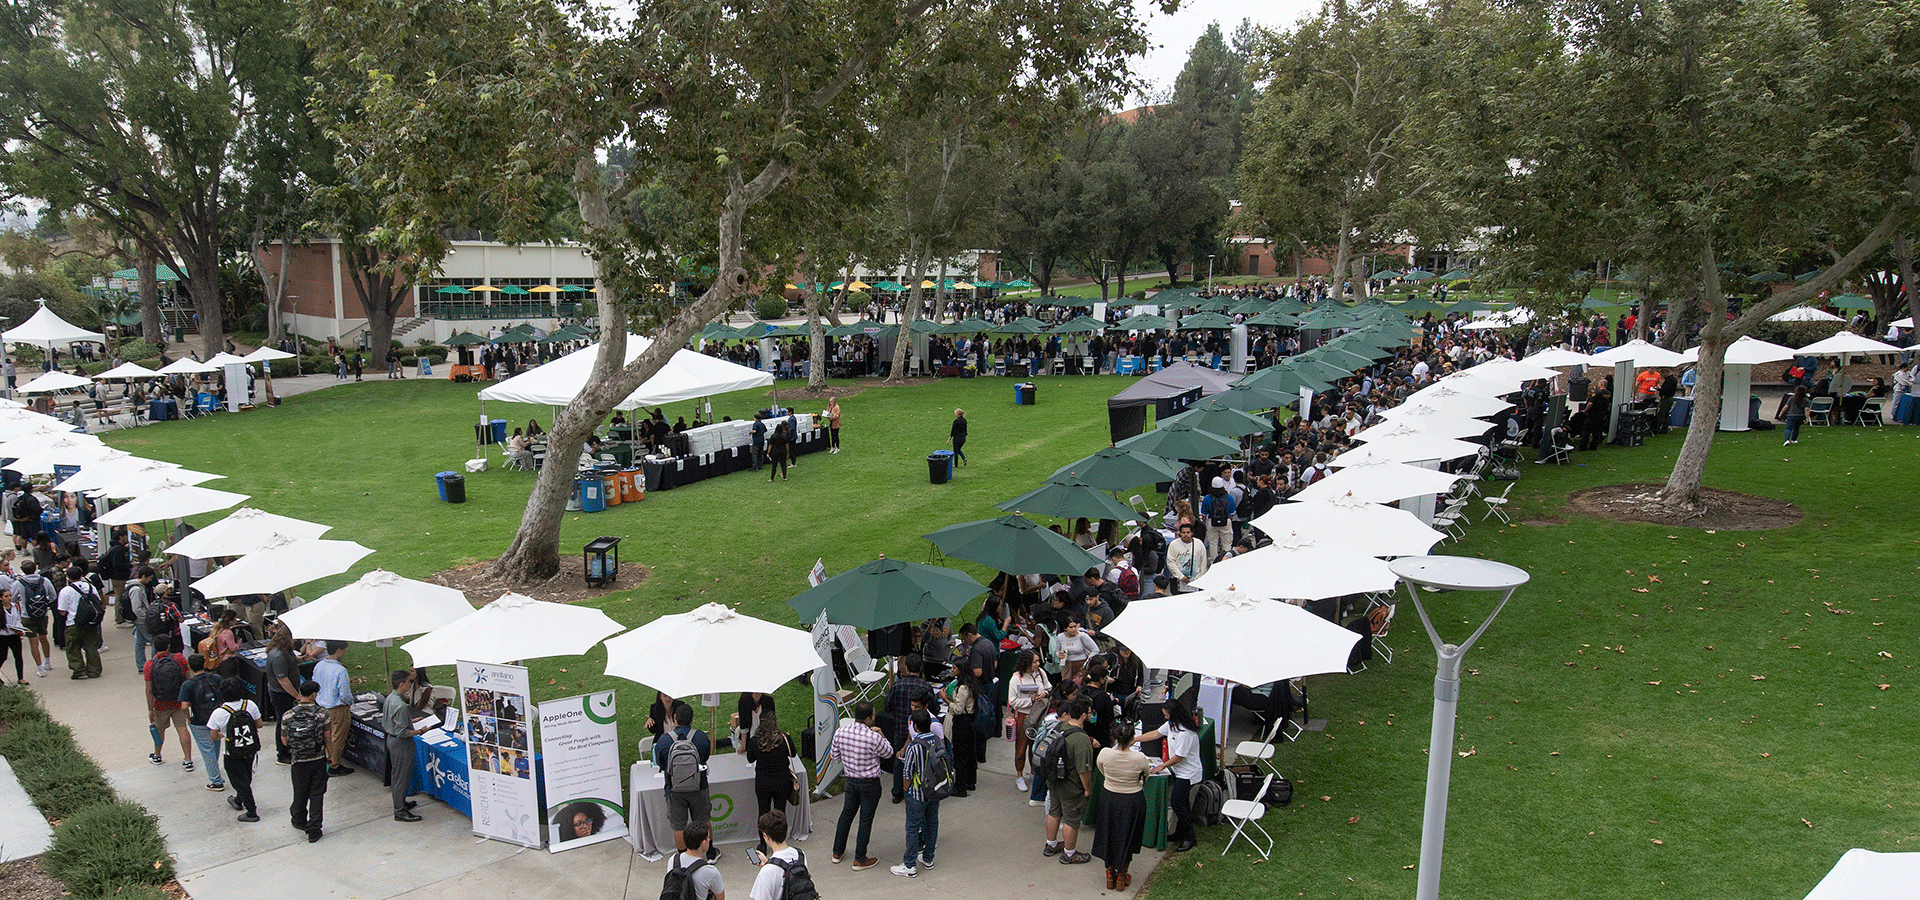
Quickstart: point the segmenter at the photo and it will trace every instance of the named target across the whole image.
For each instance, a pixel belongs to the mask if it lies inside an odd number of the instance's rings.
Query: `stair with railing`
[[[401,339],[421,326],[431,321],[434,317],[428,316],[416,316],[396,325],[392,333],[394,339]]]

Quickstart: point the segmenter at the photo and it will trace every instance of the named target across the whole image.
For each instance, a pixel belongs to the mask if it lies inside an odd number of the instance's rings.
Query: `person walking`
[[[250,688],[241,678],[231,677],[221,681],[220,690],[225,702],[208,717],[208,731],[224,740],[224,765],[227,783],[234,788],[235,794],[227,799],[229,806],[242,813],[236,820],[245,823],[258,822],[257,808],[251,785],[256,757],[260,747],[259,725],[262,709],[249,698]]]
[[[793,443],[793,436],[787,421],[783,420],[775,427],[768,444],[769,454],[769,482],[777,471],[782,481],[789,479],[787,474]]]
[[[837,729],[832,741],[832,753],[841,760],[845,774],[843,806],[836,825],[832,861],[836,866],[844,858],[848,835],[856,815],[859,819],[859,829],[854,847],[853,871],[862,871],[878,865],[879,859],[867,856],[873,821],[880,798],[880,760],[893,752],[882,730],[873,724],[874,708],[870,701],[859,701],[853,708],[854,726]]]
[[[413,669],[400,669],[390,674],[391,691],[382,701],[381,718],[389,760],[388,775],[390,783],[394,820],[404,822],[419,822],[422,818],[413,811],[415,803],[407,799],[414,766],[415,749],[412,738],[427,730],[414,727],[413,710],[410,699],[416,681]]]
[[[838,454],[841,450],[840,435],[841,431],[842,411],[837,398],[830,398],[826,417],[829,425],[830,443],[830,453]]]
[[[321,689],[319,684],[309,678],[298,686],[299,702],[285,717],[279,730],[281,740],[287,744],[291,758],[292,803],[289,810],[292,827],[306,832],[309,844],[317,842],[323,835],[324,798],[328,787],[329,771],[326,739],[329,728],[328,713],[316,704]]]
[[[1800,431],[1807,417],[1810,403],[1808,388],[1804,385],[1797,385],[1786,402],[1783,446],[1797,444]]]
[[[23,637],[27,634],[23,604],[15,599],[11,590],[0,588],[0,666],[11,656],[18,684],[25,686]]]
[[[222,705],[221,677],[209,668],[209,659],[201,654],[195,653],[188,656],[189,677],[179,687],[178,698],[188,708],[188,730],[199,750],[209,791],[225,791],[225,785],[221,774],[219,741],[209,726],[212,714]]]
[[[156,636],[154,643],[154,657],[146,663],[142,674],[144,693],[154,748],[148,759],[152,765],[162,765],[165,733],[170,727],[177,732],[182,754],[183,769],[193,771],[192,747],[189,729],[190,714],[177,699],[186,677],[188,662],[185,656],[177,652],[181,640],[176,633]]]
[[[968,423],[965,417],[963,409],[955,408],[955,418],[950,429],[950,440],[952,448],[961,465],[965,465],[967,461],[963,448],[968,436]]]
[[[100,654],[103,648],[101,626],[105,618],[105,606],[98,585],[94,583],[83,560],[75,560],[69,570],[69,584],[58,594],[57,609],[66,616],[65,650],[72,680],[99,678],[104,673]]]
[[[902,863],[889,870],[893,875],[916,878],[920,869],[932,869],[937,848],[942,781],[951,789],[953,765],[944,740],[935,734],[932,717],[927,709],[916,707],[908,721],[909,738],[899,752],[898,770],[904,770],[906,782],[905,845]]]

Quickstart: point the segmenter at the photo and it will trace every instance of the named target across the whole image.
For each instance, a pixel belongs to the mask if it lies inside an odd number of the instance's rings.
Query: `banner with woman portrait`
[[[625,836],[628,832],[622,788],[614,692],[608,691],[545,702],[538,706],[543,764],[543,786],[547,804],[544,817],[548,831],[548,850],[555,853]]]

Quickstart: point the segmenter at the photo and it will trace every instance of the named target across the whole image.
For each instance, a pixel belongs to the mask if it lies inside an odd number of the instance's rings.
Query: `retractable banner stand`
[[[538,707],[542,756],[541,771],[547,806],[544,816],[548,829],[548,850],[555,853],[625,836],[628,830],[622,787],[614,691],[608,691],[545,702]]]
[[[841,714],[840,691],[832,665],[832,648],[838,631],[827,621],[827,613],[823,608],[811,627],[814,648],[824,664],[812,671],[811,680],[814,696],[812,731],[814,739],[815,770],[818,774],[814,793],[817,798],[827,797],[827,786],[842,773],[839,761],[831,757],[831,745]],[[816,587],[828,580],[822,560],[817,560],[808,577],[809,585]]]
[[[462,661],[456,662],[467,739],[473,834],[537,849],[542,843],[541,808],[532,755],[533,728],[528,673],[526,667]]]

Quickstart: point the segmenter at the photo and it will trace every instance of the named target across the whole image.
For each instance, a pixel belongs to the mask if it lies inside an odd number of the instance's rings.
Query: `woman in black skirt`
[[[1130,863],[1142,844],[1146,811],[1143,789],[1144,781],[1152,765],[1149,759],[1133,747],[1134,730],[1131,722],[1119,721],[1112,725],[1113,745],[1099,751],[1095,761],[1103,777],[1102,795],[1098,806],[1096,834],[1092,855],[1101,858],[1105,864],[1106,888],[1112,890],[1124,890],[1131,884]]]

